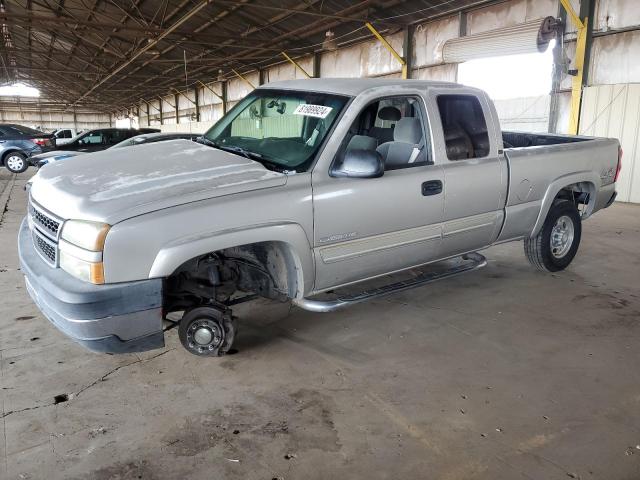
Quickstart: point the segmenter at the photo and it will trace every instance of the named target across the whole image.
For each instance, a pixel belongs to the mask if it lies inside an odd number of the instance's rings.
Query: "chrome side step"
[[[443,272],[425,272],[413,278],[373,289],[354,294],[342,296],[334,300],[323,301],[306,298],[298,299],[294,299],[293,303],[297,306],[305,310],[321,313],[333,311],[337,309],[376,298],[417,287],[443,279],[448,278],[484,267],[487,263],[486,258],[482,255],[478,253],[470,253],[460,257],[464,260],[469,260],[469,262],[454,267]]]

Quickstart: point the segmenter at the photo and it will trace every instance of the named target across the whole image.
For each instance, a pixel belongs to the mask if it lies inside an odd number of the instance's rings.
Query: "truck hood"
[[[286,175],[266,169],[262,164],[237,155],[186,140],[179,139],[80,155],[61,162],[53,162],[43,167],[33,179],[30,191],[31,197],[44,208],[64,219],[80,219],[101,221],[112,225],[125,219],[160,209],[221,196],[286,185]]]

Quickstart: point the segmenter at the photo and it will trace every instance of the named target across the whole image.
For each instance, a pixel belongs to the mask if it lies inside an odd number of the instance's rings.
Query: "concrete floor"
[[[167,348],[138,355],[111,356],[88,353],[52,328],[27,297],[16,257],[16,232],[27,202],[22,188],[31,171],[15,178],[0,169],[0,209],[6,205],[0,224],[0,347],[3,422],[1,479],[167,479],[325,479],[329,478],[406,479],[639,479],[640,469],[640,206],[617,204],[585,223],[580,251],[569,271],[553,275],[536,272],[526,263],[520,242],[487,250],[489,265],[483,270],[331,314],[314,314],[264,302],[246,306],[240,313],[239,353],[222,359],[201,359],[182,351],[175,330],[167,334]],[[68,395],[68,401],[54,404],[57,395]]]

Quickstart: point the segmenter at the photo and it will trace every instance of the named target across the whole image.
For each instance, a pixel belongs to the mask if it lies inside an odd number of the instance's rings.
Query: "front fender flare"
[[[297,282],[303,288],[298,288],[297,296],[300,297],[312,290],[315,277],[315,266],[310,245],[304,230],[298,223],[279,223],[253,226],[240,229],[234,229],[187,237],[172,241],[161,249],[156,256],[149,273],[149,278],[167,277],[173,273],[178,267],[187,261],[199,256],[229,248],[265,242],[280,242],[287,246],[296,264]]]

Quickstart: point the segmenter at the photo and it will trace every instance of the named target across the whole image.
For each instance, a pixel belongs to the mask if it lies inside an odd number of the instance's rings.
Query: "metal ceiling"
[[[406,26],[491,2],[491,0],[356,0],[279,0],[0,0],[0,85],[19,81],[39,88],[47,101],[65,105],[110,111],[130,105],[141,97],[149,98],[168,93],[171,87],[185,86],[185,70],[188,85],[233,76],[232,68],[242,73],[283,61],[281,51],[297,56],[320,51],[327,30],[332,30],[340,46],[371,37],[363,24],[369,21],[382,31],[393,32]]]

